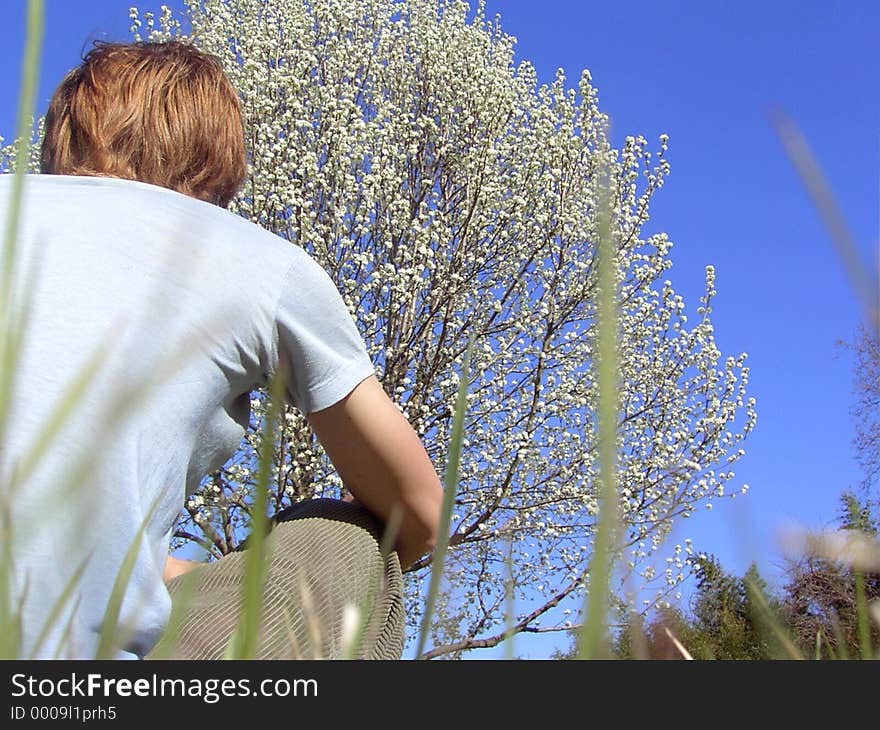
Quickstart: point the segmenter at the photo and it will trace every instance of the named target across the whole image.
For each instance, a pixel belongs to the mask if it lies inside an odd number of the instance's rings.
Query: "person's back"
[[[329,276],[303,250],[224,210],[245,179],[243,124],[238,98],[216,61],[183,43],[102,44],[65,78],[50,102],[42,154],[42,175],[26,176],[16,251],[16,294],[26,314],[0,458],[4,517],[10,518],[16,584],[12,595],[24,610],[21,655],[93,657],[113,584],[131,544],[140,545],[119,621],[123,633],[115,642],[116,656],[143,656],[153,645],[167,622],[170,602],[161,578],[170,536],[187,491],[232,456],[247,426],[251,388],[264,384],[284,364],[287,399],[302,410],[350,492],[381,521],[400,516],[397,548],[404,566],[429,549],[435,538],[441,492],[438,478],[417,436],[378,383],[361,336]],[[10,212],[12,177],[0,175],[0,226]],[[45,451],[39,451],[42,436],[61,412],[66,420]],[[64,399],[81,388],[71,410]],[[53,616],[55,605],[67,595],[64,610]],[[53,629],[41,631],[51,615]]]
[[[14,501],[18,570],[29,568],[29,593],[35,602],[47,594],[58,595],[81,561],[99,544],[86,569],[83,586],[97,610],[105,604],[128,543],[154,508],[132,583],[140,593],[128,593],[127,612],[137,616],[138,632],[129,643],[136,654],[148,649],[167,616],[167,597],[158,582],[171,528],[185,497],[205,474],[219,467],[240,444],[248,420],[250,391],[276,369],[280,353],[306,349],[311,335],[332,347],[317,373],[297,362],[302,389],[290,398],[305,411],[318,410],[337,401],[374,370],[353,326],[339,316],[341,304],[329,278],[305,252],[220,208],[156,186],[107,178],[41,175],[26,178],[25,201],[17,247],[19,291],[26,292],[29,305],[3,459],[9,474],[25,456],[83,371],[93,369],[90,384],[70,414],[69,421]],[[76,655],[88,654],[103,615],[79,613]],[[25,610],[25,625],[31,642],[48,607]],[[0,226],[8,208],[11,177],[0,177]],[[42,649],[53,654],[56,648],[47,640]],[[78,464],[87,465],[88,471],[77,476]]]

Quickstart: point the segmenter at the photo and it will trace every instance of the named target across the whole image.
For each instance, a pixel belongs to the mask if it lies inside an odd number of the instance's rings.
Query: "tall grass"
[[[579,636],[577,657],[583,660],[605,656],[608,652],[607,626],[611,592],[612,560],[617,523],[617,488],[616,465],[617,457],[618,375],[617,330],[618,326],[617,275],[615,260],[615,243],[611,228],[612,207],[609,172],[606,167],[599,176],[598,235],[597,247],[598,265],[597,309],[598,313],[597,356],[594,363],[598,388],[599,514],[592,556],[583,625]]]
[[[461,449],[463,437],[464,421],[467,405],[467,395],[470,363],[475,340],[472,334],[468,342],[461,371],[446,464],[444,483],[444,492],[437,544],[432,557],[429,587],[416,650],[416,657],[423,657],[433,615],[443,576],[444,563],[449,543],[449,532],[453,507],[457,491]]]
[[[780,108],[770,111],[770,121],[788,157],[811,199],[827,231],[862,309],[864,319],[867,323],[874,338],[880,340],[880,268],[875,270],[872,263],[864,261],[859,253],[845,216],[838,203],[831,187],[803,134],[789,117]],[[865,593],[865,576],[860,566],[854,564],[853,571],[855,586],[858,634],[860,655],[862,659],[880,658],[880,646],[874,648],[871,643],[870,620]],[[820,646],[823,638],[817,635],[816,656],[821,656]],[[845,650],[845,642],[838,637],[837,644]],[[829,643],[828,647],[830,658],[836,658]]]
[[[782,110],[776,109],[770,112],[771,123],[788,157],[811,199],[825,226],[855,293],[863,309],[864,316],[876,338],[880,336],[880,271],[872,271],[873,264],[863,261],[845,217],[834,195],[833,190],[822,171],[804,136],[790,118]]]
[[[269,554],[266,537],[269,527],[267,512],[268,504],[268,490],[276,425],[281,415],[283,400],[285,369],[280,367],[273,377],[269,387],[270,398],[261,438],[256,488],[251,508],[250,521],[251,527],[246,554],[242,601],[242,611],[237,629],[230,641],[225,657],[231,659],[254,659],[257,653],[262,600]]]
[[[25,164],[30,136],[30,118],[35,105],[39,63],[43,35],[44,13],[42,0],[28,0],[25,48],[18,107],[16,158],[11,200],[3,242],[3,259],[0,274],[0,373],[0,443],[4,442],[17,362],[24,328],[24,318],[16,304],[13,293],[16,247],[24,183]],[[10,506],[5,495],[0,510],[0,627],[0,657],[9,658],[19,656],[21,639],[21,602],[14,598],[12,554],[13,527]]]

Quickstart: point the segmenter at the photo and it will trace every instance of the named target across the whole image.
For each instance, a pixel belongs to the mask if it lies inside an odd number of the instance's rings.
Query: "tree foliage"
[[[238,213],[303,247],[329,271],[358,325],[384,386],[418,432],[439,471],[443,467],[463,352],[469,335],[476,334],[459,490],[450,543],[443,621],[436,623],[434,656],[497,643],[503,631],[503,537],[512,540],[515,594],[523,609],[515,619],[516,630],[527,630],[545,619],[562,624],[564,605],[577,605],[585,583],[597,507],[595,414],[596,386],[591,368],[595,337],[595,209],[600,171],[610,170],[620,305],[620,484],[625,560],[637,573],[662,543],[675,518],[686,517],[700,504],[722,496],[756,417],[743,355],[724,358],[715,344],[711,314],[716,272],[707,266],[706,289],[692,325],[669,279],[671,242],[665,234],[644,235],[651,199],[669,174],[666,135],[653,153],[642,136],[629,137],[615,150],[588,71],[571,90],[561,69],[551,85],[540,85],[529,62],[513,63],[514,39],[464,2],[425,0],[329,0],[318,2],[268,0],[194,0],[188,3],[194,42],[221,58],[243,99],[251,153],[248,182],[234,206]],[[198,539],[219,554],[234,549],[253,485],[253,440],[189,502],[176,536]],[[343,488],[301,414],[290,408],[276,455],[273,506]],[[428,557],[416,565],[408,581],[414,625]],[[167,15],[150,32],[155,38],[179,32]],[[679,581],[685,563],[677,556],[665,580]],[[253,398],[255,423],[261,417],[261,398]]]
[[[782,590],[771,590],[753,563],[741,578],[726,571],[714,556],[699,556],[693,559],[696,588],[688,606],[666,604],[649,614],[648,621],[630,613],[615,637],[613,656],[624,659],[682,659],[685,652],[694,659],[748,660],[790,658],[791,654],[783,645],[780,632],[803,657],[844,658],[880,655],[880,541],[880,522],[871,503],[848,492],[841,496],[842,508],[837,519],[838,532],[830,531],[812,537],[803,556],[788,563]],[[863,630],[861,636],[857,581],[864,585]],[[556,658],[573,658],[576,653],[573,645],[568,651],[557,653]]]
[[[767,596],[768,590],[755,565],[751,565],[744,576],[738,577],[726,572],[714,556],[704,556],[695,561],[696,590],[692,598],[690,610],[668,605],[659,609],[643,627],[640,622],[630,621],[619,634],[615,643],[615,655],[620,658],[663,659],[683,659],[683,653],[675,641],[694,659],[766,659],[778,656],[778,649],[761,620],[760,615],[754,604],[754,593],[757,589]],[[771,596],[769,601],[774,610],[778,611],[777,600]]]
[[[880,606],[880,561],[864,567],[853,560],[853,551],[832,551],[826,540],[824,549],[819,549],[790,564],[783,602],[792,636],[805,652],[813,653],[818,643],[821,652],[839,657],[858,657],[862,649],[859,631],[859,608],[857,598],[857,581],[863,581],[866,610],[873,600]],[[880,543],[876,542],[880,523],[867,500],[859,500],[853,493],[845,493],[841,498],[843,508],[837,521],[843,533],[851,533],[872,545],[876,556],[880,552]],[[880,646],[880,623],[865,615],[872,646]]]

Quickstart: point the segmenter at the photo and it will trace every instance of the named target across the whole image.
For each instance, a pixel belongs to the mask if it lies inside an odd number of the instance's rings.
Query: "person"
[[[90,658],[99,652],[115,581],[131,548],[130,575],[119,610],[111,657],[142,658],[153,649],[167,625],[172,602],[164,580],[171,584],[194,565],[167,557],[178,514],[203,477],[224,464],[238,448],[249,421],[251,392],[282,373],[286,399],[303,413],[356,504],[332,501],[331,515],[309,512],[309,519],[351,526],[375,519],[371,534],[396,517],[396,558],[404,568],[434,547],[442,497],[441,482],[417,434],[382,387],[358,329],[330,277],[303,249],[226,210],[246,178],[245,128],[240,100],[217,59],[182,41],[96,44],[54,91],[46,116],[40,175],[25,175],[13,280],[25,319],[0,457],[6,542],[11,548],[16,614],[21,618],[20,657]],[[312,540],[308,529],[279,540],[274,553],[291,544],[310,551],[318,573],[350,557],[343,542]],[[0,176],[0,224],[10,213],[12,175]],[[196,570],[209,572],[225,562],[239,566],[241,552]],[[39,459],[29,458],[50,429],[55,433]],[[353,562],[338,574],[347,582],[359,565]],[[283,579],[270,571],[269,583]]]

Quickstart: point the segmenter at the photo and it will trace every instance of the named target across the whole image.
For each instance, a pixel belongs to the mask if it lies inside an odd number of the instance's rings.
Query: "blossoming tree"
[[[512,621],[515,632],[563,629],[589,583],[590,546],[597,513],[596,384],[594,378],[597,180],[602,169],[610,172],[620,305],[619,440],[620,563],[628,578],[675,586],[686,572],[690,545],[672,547],[664,571],[656,571],[655,558],[674,522],[724,494],[743,439],[755,424],[754,398],[747,397],[746,354],[723,358],[713,339],[714,269],[706,269],[706,288],[692,324],[666,273],[673,244],[664,233],[643,237],[650,201],[669,173],[666,135],[653,153],[642,136],[627,137],[621,149],[613,149],[588,71],[571,90],[561,69],[552,84],[539,86],[532,65],[513,61],[514,39],[485,17],[482,1],[473,16],[467,2],[444,0],[187,0],[194,42],[221,58],[244,102],[251,155],[248,183],[234,204],[235,211],[307,250],[331,274],[364,338],[384,386],[417,431],[442,474],[463,356],[469,335],[477,338],[468,381],[469,403],[447,565],[447,585],[429,656],[451,655],[500,643],[505,631],[505,580],[511,584],[518,610]],[[233,550],[242,536],[255,479],[255,438],[251,434],[239,453],[189,500],[176,531],[176,541],[195,540],[217,555]],[[276,450],[271,501],[274,510],[306,497],[337,494],[343,486],[299,411],[288,409]],[[181,31],[168,9],[157,17],[132,11],[134,35],[160,39]],[[408,573],[410,621],[417,625],[428,556]],[[263,418],[263,396],[251,400],[254,426]]]

